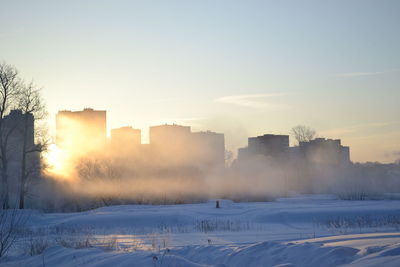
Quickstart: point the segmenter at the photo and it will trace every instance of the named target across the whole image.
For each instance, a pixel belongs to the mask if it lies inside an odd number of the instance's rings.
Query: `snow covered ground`
[[[144,205],[111,206],[80,213],[43,214],[36,212],[30,215],[27,227],[30,229],[24,238],[20,238],[7,257],[1,262],[0,266],[310,266],[400,266],[400,200],[362,201],[344,201],[328,195],[310,195],[279,199],[273,202],[257,203],[235,203],[225,200],[221,200],[221,208],[215,208],[215,201],[199,204],[158,206]],[[41,246],[43,250],[32,251],[32,246]]]

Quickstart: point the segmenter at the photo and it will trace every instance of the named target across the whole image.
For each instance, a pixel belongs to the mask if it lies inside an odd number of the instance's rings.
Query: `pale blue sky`
[[[211,130],[225,132],[227,147],[232,150],[246,144],[247,137],[267,133],[288,133],[291,127],[297,124],[305,124],[313,127],[323,136],[342,139],[343,144],[351,146],[352,159],[356,161],[392,161],[400,157],[400,1],[375,0],[285,1],[182,0],[178,1],[36,1],[0,0],[0,59],[16,66],[26,80],[32,79],[43,88],[43,94],[49,110],[49,120],[53,126],[55,113],[62,109],[78,110],[87,107],[108,110],[108,128],[130,125],[142,129],[146,141],[148,126],[165,122],[192,125],[194,130]]]

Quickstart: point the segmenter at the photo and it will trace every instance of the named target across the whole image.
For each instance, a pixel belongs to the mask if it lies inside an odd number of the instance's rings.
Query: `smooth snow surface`
[[[141,205],[113,206],[80,213],[49,214],[33,213],[29,220],[29,226],[36,234],[36,238],[51,238],[58,234],[58,240],[71,235],[83,236],[89,232],[97,240],[114,240],[113,249],[106,249],[99,245],[76,249],[54,244],[45,249],[43,253],[33,256],[24,255],[23,244],[25,240],[19,240],[19,245],[1,262],[0,266],[183,266],[303,266],[311,267],[328,266],[400,266],[400,200],[364,201],[346,201],[338,200],[331,196],[298,196],[265,203],[234,203],[226,200],[220,201],[221,209],[215,209],[215,201],[199,204],[159,206]]]

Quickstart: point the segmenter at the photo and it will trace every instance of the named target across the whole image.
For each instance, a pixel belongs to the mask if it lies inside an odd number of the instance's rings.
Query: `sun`
[[[68,173],[67,170],[66,162],[65,161],[65,157],[63,157],[63,151],[58,148],[56,144],[51,144],[48,149],[48,150],[45,155],[45,161],[48,166],[47,171],[50,175],[51,174],[59,176],[66,177]]]

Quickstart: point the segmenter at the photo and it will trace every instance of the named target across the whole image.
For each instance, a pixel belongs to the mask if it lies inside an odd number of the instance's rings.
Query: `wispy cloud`
[[[393,69],[391,70],[382,71],[372,72],[355,72],[341,73],[335,74],[332,76],[341,77],[353,77],[370,76],[379,75],[387,73],[396,72],[400,71],[400,69]]]
[[[365,134],[366,129],[380,129],[386,126],[389,126],[400,125],[400,121],[390,121],[386,122],[375,122],[360,124],[345,127],[330,129],[322,131],[319,132],[320,135],[327,136],[342,136],[352,134],[354,133],[361,132]]]
[[[221,97],[214,100],[215,102],[227,104],[231,104],[240,106],[253,108],[260,109],[276,109],[280,110],[289,108],[291,106],[284,104],[272,103],[267,99],[275,97],[285,96],[289,94],[281,93],[271,93],[267,94],[254,94],[234,95]]]

